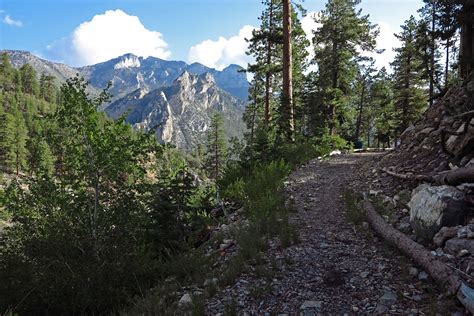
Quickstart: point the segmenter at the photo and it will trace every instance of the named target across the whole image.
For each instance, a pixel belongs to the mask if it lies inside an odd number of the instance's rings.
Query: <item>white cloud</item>
[[[236,64],[246,68],[248,63],[252,61],[252,57],[246,55],[248,44],[245,39],[251,38],[254,27],[250,25],[245,25],[240,30],[238,35],[228,38],[220,37],[216,41],[208,39],[190,48],[188,55],[188,60],[190,63],[194,62],[198,62],[212,68],[215,68],[221,70],[231,64]]]
[[[378,26],[380,30],[380,32],[377,38],[377,44],[376,48],[379,50],[383,49],[385,51],[381,54],[371,53],[366,55],[374,58],[376,67],[380,69],[380,68],[385,67],[389,72],[391,69],[390,64],[394,59],[396,54],[392,49],[400,46],[400,42],[394,35],[395,31],[391,25],[385,22],[377,22]]]
[[[10,17],[11,16],[7,14],[3,19],[3,23],[4,23],[11,26],[22,27],[23,25],[22,21],[18,20],[14,20],[14,19]],[[4,11],[0,12],[3,13]]]
[[[315,21],[315,18],[319,16],[320,12],[309,12],[301,21],[302,28],[306,35],[306,37],[311,44],[307,48],[307,50],[309,54],[308,58],[311,59],[314,57],[314,49],[312,41],[313,37],[313,30],[317,30],[322,25]]]
[[[167,59],[171,54],[168,49],[168,45],[164,40],[161,33],[149,30],[143,25],[137,16],[132,16],[127,14],[121,10],[109,10],[103,14],[95,15],[92,19],[81,24],[73,31],[71,35],[59,40],[48,46],[46,54],[53,59],[77,66],[93,64],[106,61],[121,55],[128,53],[132,53],[136,55],[145,57],[152,56],[164,59]]]

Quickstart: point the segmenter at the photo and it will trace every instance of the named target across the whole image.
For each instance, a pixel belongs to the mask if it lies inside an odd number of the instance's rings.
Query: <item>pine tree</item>
[[[8,140],[8,128],[12,124],[7,121],[10,117],[6,112],[4,108],[3,101],[3,95],[0,95],[0,122],[2,122],[2,124],[0,124],[0,167],[2,167],[6,166],[7,155],[9,143]]]
[[[6,144],[7,142],[6,151],[6,165],[15,171],[18,176],[19,172],[25,170],[27,166],[27,160],[28,152],[26,147],[27,143],[28,131],[22,113],[19,109],[15,107],[12,113],[7,114],[6,127]]]
[[[15,74],[15,70],[11,64],[9,56],[7,53],[3,53],[2,56],[2,62],[0,65],[0,91],[9,91],[13,89],[13,82]]]
[[[28,64],[24,64],[19,70],[21,79],[21,85],[23,94],[24,93],[33,95],[37,96],[39,93],[39,84],[37,78],[37,74],[33,67],[32,66]]]
[[[293,76],[292,72],[293,68],[292,63],[292,24],[291,20],[292,14],[291,0],[283,0],[283,82],[282,105],[285,115],[284,115],[288,120],[288,127],[284,130],[287,130],[286,134],[288,139],[294,142],[295,138],[294,134],[295,130],[293,95]]]
[[[378,33],[374,26],[369,21],[368,16],[362,16],[360,10],[356,11],[356,6],[360,4],[361,0],[329,0],[325,8],[315,20],[323,26],[314,32],[315,60],[318,67],[317,79],[315,83],[318,87],[314,99],[317,103],[312,105],[321,108],[326,108],[327,124],[332,135],[336,132],[336,122],[340,109],[351,92],[353,83],[357,74],[357,58],[360,54],[358,50],[373,51],[376,43],[375,39]]]
[[[208,171],[210,178],[216,181],[220,178],[221,174],[227,158],[227,141],[225,136],[224,123],[223,117],[221,113],[215,112],[212,118],[210,127],[207,133],[207,151],[206,168]]]
[[[392,81],[385,68],[382,68],[375,77],[373,82],[370,87],[368,102],[372,112],[372,121],[368,121],[367,136],[367,146],[370,146],[371,142],[370,143],[371,137],[370,128],[374,128],[374,137],[377,142],[377,147],[380,147],[380,142],[385,147],[389,147],[396,128],[396,116],[393,98],[394,100]]]
[[[271,105],[273,80],[274,74],[280,71],[276,60],[277,56],[277,45],[282,42],[281,27],[278,20],[279,16],[278,1],[274,0],[265,0],[263,3],[265,8],[260,18],[261,24],[259,29],[253,31],[251,40],[249,38],[249,49],[247,53],[255,58],[255,63],[249,65],[247,71],[254,74],[258,81],[261,77],[264,82],[264,124],[268,127],[272,117],[272,110]]]
[[[417,45],[422,61],[422,67],[421,69],[429,84],[429,105],[432,106],[434,101],[435,89],[441,90],[441,67],[439,62],[440,58],[439,47],[437,39],[438,14],[437,14],[439,3],[435,0],[425,0],[425,5],[420,11],[422,19],[419,21],[416,39]]]
[[[253,73],[255,82],[251,84],[253,88],[250,92],[251,102],[262,109],[256,111],[262,113],[262,117],[256,115],[255,128],[263,124],[269,132],[276,131],[281,134],[288,134],[290,117],[289,105],[283,106],[282,99],[273,97],[277,95],[282,96],[283,66],[283,0],[268,0],[264,2],[265,8],[261,18],[262,23],[260,29],[253,32],[253,36],[249,41],[249,49],[247,53],[255,57],[255,63],[250,65],[246,71]],[[301,118],[299,109],[302,105],[302,98],[298,96],[304,89],[304,72],[307,66],[307,47],[309,43],[302,28],[298,15],[306,14],[304,10],[299,4],[292,4],[291,13],[291,20],[292,34],[291,38],[292,50],[293,103],[295,125],[295,129],[298,124],[296,120]],[[254,94],[256,89],[259,94]]]
[[[368,96],[370,92],[371,86],[374,80],[375,65],[375,61],[373,59],[369,59],[364,63],[360,63],[360,67],[358,72],[356,85],[360,94],[357,109],[357,115],[355,131],[354,136],[354,141],[358,142],[361,130],[363,122],[364,112],[367,107],[367,103]]]
[[[422,88],[426,81],[423,77],[419,70],[423,63],[418,50],[416,41],[417,31],[417,22],[412,15],[402,26],[402,32],[395,35],[401,41],[401,47],[393,50],[397,53],[393,63],[394,73],[395,105],[397,109],[398,113],[399,126],[398,133],[402,132],[421,115],[421,111],[426,107],[426,97]]]
[[[45,140],[41,140],[38,145],[38,166],[37,173],[40,174],[46,175],[51,177],[52,176],[54,172],[55,158],[51,151],[51,150],[48,144]]]
[[[436,15],[437,15],[436,22],[437,20],[436,29],[436,38],[444,42],[445,55],[444,72],[444,85],[443,89],[446,90],[448,86],[449,77],[450,69],[450,57],[456,48],[455,46],[457,31],[458,26],[456,18],[459,10],[459,4],[453,2],[449,0],[438,0]]]
[[[55,102],[56,100],[56,89],[54,83],[55,78],[53,76],[43,73],[40,78],[39,87],[39,97],[48,102]]]

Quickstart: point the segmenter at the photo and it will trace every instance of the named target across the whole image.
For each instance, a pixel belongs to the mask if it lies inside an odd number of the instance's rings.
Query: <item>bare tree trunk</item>
[[[400,179],[427,182],[433,183],[441,185],[450,185],[454,186],[459,185],[465,183],[474,183],[474,167],[466,167],[458,169],[443,172],[433,176],[428,175],[410,174],[404,174],[398,173],[385,169],[380,169],[384,172],[392,176]]]
[[[255,124],[257,108],[257,89],[258,88],[254,87],[254,101],[255,103],[253,107],[251,123],[250,132],[250,141],[253,145],[254,140],[254,136]]]
[[[474,43],[473,22],[473,18],[472,13],[474,10],[474,4],[470,1],[466,1],[463,5],[463,9],[459,17],[459,22],[461,25],[461,45],[459,57],[460,57],[460,77],[463,79],[467,78],[469,74],[474,68]]]
[[[404,253],[414,260],[425,269],[426,269],[436,282],[445,286],[452,294],[456,294],[461,283],[460,279],[443,263],[435,259],[435,257],[427,250],[422,246],[409,238],[405,235],[388,224],[384,220],[375,210],[371,203],[366,200],[362,203],[367,213],[367,219],[374,230],[386,240],[394,245]]]
[[[450,38],[447,38],[446,41],[446,51],[445,70],[445,75],[444,90],[447,91],[448,87],[449,68],[449,62],[450,44]]]
[[[292,32],[291,9],[291,0],[283,0],[283,105],[288,113],[289,127],[289,137],[291,141],[295,141],[294,134],[295,128],[294,115],[293,98],[292,75]]]
[[[446,264],[441,261],[436,259],[428,250],[388,224],[384,220],[375,210],[371,203],[365,199],[363,206],[367,213],[367,218],[373,229],[387,241],[392,244],[426,270],[433,279],[440,285],[445,287],[450,293],[455,295],[462,304],[472,313],[474,312],[473,290],[465,284],[462,279],[451,270]]]
[[[359,139],[360,131],[362,120],[362,116],[364,103],[365,93],[365,82],[364,80],[363,84],[359,106],[358,116],[357,118],[356,125],[355,135],[354,137],[356,142]]]

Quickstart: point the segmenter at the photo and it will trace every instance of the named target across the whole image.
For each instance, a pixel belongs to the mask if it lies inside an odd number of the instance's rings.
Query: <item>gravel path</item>
[[[292,315],[380,313],[424,314],[449,314],[457,310],[451,303],[422,271],[418,271],[406,258],[380,240],[366,227],[357,227],[346,219],[342,193],[349,187],[353,187],[364,182],[360,174],[363,165],[369,164],[376,159],[380,159],[380,154],[370,153],[361,153],[334,157],[326,161],[313,160],[293,173],[288,180],[287,192],[297,211],[291,215],[290,220],[298,230],[300,242],[287,248],[280,247],[277,241],[271,242],[269,250],[265,254],[267,261],[263,269],[269,273],[252,273],[241,275],[232,286],[225,288],[208,301],[207,308],[210,314],[221,313],[232,298],[238,305],[238,309],[243,313],[276,315],[281,314]]]

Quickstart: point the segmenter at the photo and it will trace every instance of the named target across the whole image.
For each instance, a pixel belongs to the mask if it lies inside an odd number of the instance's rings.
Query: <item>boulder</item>
[[[463,123],[457,130],[458,133],[464,132],[466,128],[466,124],[469,124],[466,133],[461,135],[454,135],[450,136],[446,142],[446,149],[451,153],[456,156],[463,156],[471,151],[474,145],[474,119],[472,119],[467,123]]]
[[[180,307],[183,306],[184,306],[188,305],[192,303],[192,298],[190,294],[187,293],[183,295],[179,301],[178,304]]]
[[[474,254],[474,241],[473,239],[469,239],[459,238],[456,238],[458,237],[447,240],[444,249],[445,252],[454,256],[458,255],[462,252],[461,251],[465,250],[470,254]]]
[[[456,237],[458,229],[462,227],[460,226],[457,226],[453,227],[442,227],[436,235],[434,236],[433,241],[435,245],[442,248],[446,240]]]
[[[450,227],[462,224],[463,222],[466,209],[465,201],[465,194],[456,188],[444,185],[442,186],[434,186],[422,184],[413,191],[411,199],[408,205],[410,208],[410,223],[417,236],[425,240],[431,240],[438,231],[444,226]]]

